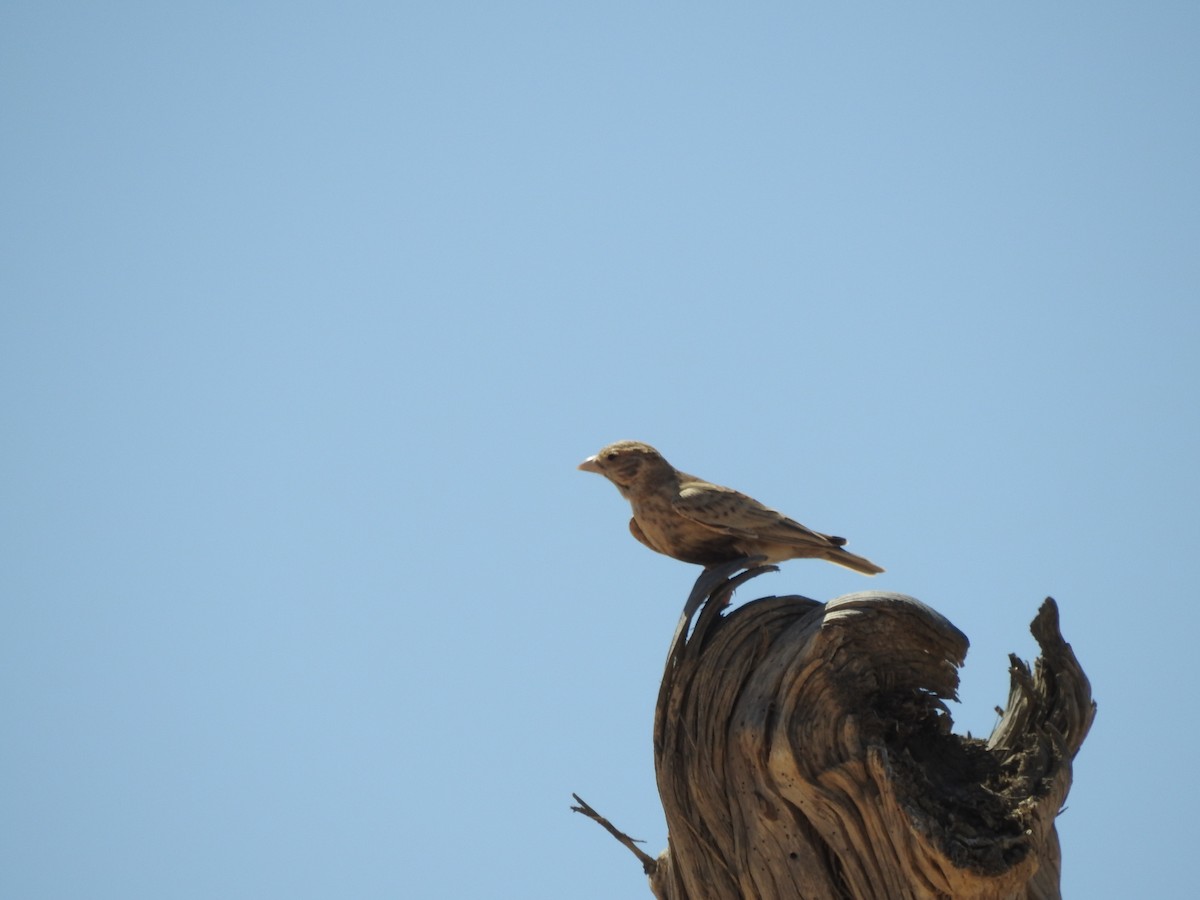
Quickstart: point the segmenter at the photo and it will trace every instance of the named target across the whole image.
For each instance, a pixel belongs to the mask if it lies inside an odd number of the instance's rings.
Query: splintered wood
[[[909,596],[876,592],[855,593],[824,604],[798,596],[762,598],[725,613],[734,586],[770,568],[741,563],[701,576],[706,600],[693,630],[685,614],[671,647],[657,706],[654,745],[658,786],[669,829],[668,847],[648,870],[652,892],[661,900],[739,900],[743,898],[827,900],[1059,898],[1060,860],[1055,820],[1071,786],[1072,764],[1096,713],[1088,681],[1060,633],[1055,601],[1047,599],[1032,626],[1042,652],[1032,669],[1014,657],[1009,704],[989,741],[954,735],[946,702],[955,697],[968,639],[938,613]]]

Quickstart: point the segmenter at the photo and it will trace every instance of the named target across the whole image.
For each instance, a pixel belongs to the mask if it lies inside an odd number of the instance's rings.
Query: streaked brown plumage
[[[769,564],[795,558],[821,558],[872,576],[884,569],[841,548],[846,539],[816,532],[737,491],[711,483],[674,469],[651,445],[633,441],[622,441],[609,445],[580,464],[577,468],[605,476],[632,505],[633,515],[629,526],[633,536],[652,550],[686,562],[708,566],[749,556],[764,556]]]

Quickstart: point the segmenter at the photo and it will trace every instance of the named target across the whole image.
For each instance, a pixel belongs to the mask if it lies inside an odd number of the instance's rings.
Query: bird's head
[[[658,451],[646,444],[634,441],[620,441],[607,446],[581,463],[577,469],[602,475],[612,482],[625,497],[641,488],[673,474],[674,470]]]

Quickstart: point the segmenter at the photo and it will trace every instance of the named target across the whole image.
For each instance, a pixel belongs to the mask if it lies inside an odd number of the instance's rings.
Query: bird
[[[578,465],[579,470],[600,474],[612,482],[633,507],[629,528],[635,538],[650,549],[681,561],[709,567],[749,557],[761,557],[766,565],[798,558],[820,558],[870,576],[885,570],[869,560],[842,549],[847,539],[817,532],[738,491],[677,470],[651,445],[629,440],[610,444]]]

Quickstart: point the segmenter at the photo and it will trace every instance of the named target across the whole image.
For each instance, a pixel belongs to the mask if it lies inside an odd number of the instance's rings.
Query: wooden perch
[[[989,741],[953,735],[946,701],[954,699],[969,640],[942,616],[910,596],[877,592],[854,593],[824,604],[800,596],[766,597],[722,615],[736,585],[772,567],[755,567],[752,559],[705,572],[696,587],[707,599],[690,634],[690,611],[682,618],[670,652],[656,710],[654,745],[657,782],[669,829],[668,847],[652,866],[642,861],[658,900],[795,900],[906,900],[910,898],[1059,899],[1060,856],[1054,822],[1071,786],[1071,766],[1096,714],[1088,681],[1059,631],[1056,604],[1047,598],[1031,627],[1042,652],[1032,669],[1012,656],[1009,704]]]

